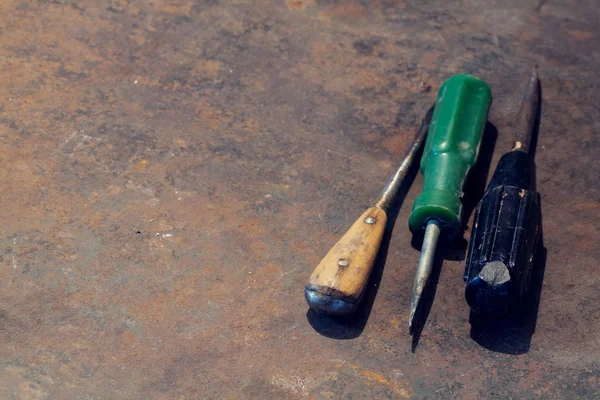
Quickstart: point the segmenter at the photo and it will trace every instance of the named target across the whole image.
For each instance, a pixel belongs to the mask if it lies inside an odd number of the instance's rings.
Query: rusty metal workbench
[[[0,3],[0,160],[0,399],[108,399],[399,398],[436,399],[459,398],[598,398],[600,394],[600,176],[599,172],[600,12],[594,0],[504,1],[326,1],[322,0],[190,1],[186,0],[38,1],[5,0]],[[463,295],[463,250],[445,260],[427,323],[414,354],[406,326],[411,287],[419,253],[412,246],[405,220],[422,181],[417,176],[401,208],[387,251],[387,260],[372,284],[368,300],[355,321],[333,321],[308,313],[302,289],[313,267],[380,190],[404,152],[419,121],[445,77],[458,72],[474,73],[489,81],[495,97],[489,119],[498,132],[490,167],[510,145],[509,129],[531,66],[539,63],[544,98],[537,155],[539,188],[542,198],[546,256],[536,275],[542,291],[528,315],[484,330],[472,328]]]

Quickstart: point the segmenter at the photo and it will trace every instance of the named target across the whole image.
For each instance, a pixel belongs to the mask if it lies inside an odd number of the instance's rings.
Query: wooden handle
[[[351,302],[358,302],[365,288],[376,259],[384,233],[388,215],[381,209],[373,206],[365,211],[346,233],[333,247],[317,266],[310,278],[307,288],[325,295]]]

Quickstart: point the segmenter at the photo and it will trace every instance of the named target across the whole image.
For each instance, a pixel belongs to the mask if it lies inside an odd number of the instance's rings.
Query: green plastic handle
[[[462,187],[470,169],[476,162],[483,133],[492,99],[490,88],[486,82],[472,75],[460,74],[447,79],[440,88],[434,112],[420,165],[423,176],[423,191],[415,200],[409,220],[409,228],[414,233],[423,232],[429,220],[436,219],[449,239],[460,232],[462,208]]]

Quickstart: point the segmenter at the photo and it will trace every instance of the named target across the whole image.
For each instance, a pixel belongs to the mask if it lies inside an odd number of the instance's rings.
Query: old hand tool
[[[312,274],[308,283],[305,288],[305,297],[310,307],[321,313],[329,315],[344,315],[353,313],[356,309],[363,294],[374,265],[384,234],[389,211],[401,186],[405,179],[412,163],[417,156],[425,140],[433,112],[433,106],[427,113],[402,163],[391,178],[374,204],[364,212],[352,226],[319,263]]]
[[[535,161],[529,150],[539,101],[539,82],[537,71],[534,70],[527,86],[517,119],[512,150],[502,156],[486,191],[476,210],[465,270],[466,292],[466,300],[473,311],[484,314],[493,315],[505,314],[519,300],[526,289],[532,269],[532,262],[536,245],[541,218],[535,181]]]
[[[416,198],[409,220],[409,229],[416,234],[424,234],[421,255],[415,279],[409,317],[409,330],[413,335],[415,313],[432,270],[437,243],[440,237],[449,241],[461,231],[462,198],[462,186],[470,169],[476,161],[491,102],[491,89],[482,79],[469,75],[455,75],[444,82],[440,88],[420,165],[423,176],[423,192]]]

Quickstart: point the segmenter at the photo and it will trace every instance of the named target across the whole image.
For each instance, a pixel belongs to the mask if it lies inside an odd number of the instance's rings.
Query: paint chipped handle
[[[409,220],[409,228],[414,233],[424,233],[430,220],[434,219],[440,222],[444,237],[450,239],[461,232],[462,206],[461,198],[464,182],[470,170],[476,162],[492,99],[491,90],[486,82],[472,75],[460,74],[447,79],[440,88],[420,164],[423,177],[423,188],[421,193],[415,200]]]
[[[334,315],[350,314],[356,310],[374,266],[384,234],[387,218],[386,212],[377,207],[371,207],[365,211],[346,233],[332,248],[316,267],[305,289],[305,294],[310,307],[325,314]]]

